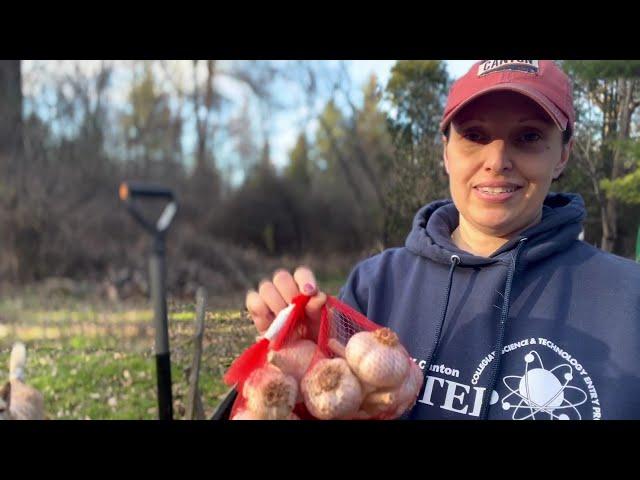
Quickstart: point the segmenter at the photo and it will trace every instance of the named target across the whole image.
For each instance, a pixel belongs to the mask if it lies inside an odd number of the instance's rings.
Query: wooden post
[[[187,405],[186,418],[192,420],[201,420],[205,418],[204,411],[201,400],[198,387],[200,368],[202,353],[202,346],[204,330],[204,322],[206,307],[206,292],[203,287],[199,287],[196,293],[196,312],[195,323],[194,346],[194,354],[192,362],[189,381],[189,391],[187,399]]]

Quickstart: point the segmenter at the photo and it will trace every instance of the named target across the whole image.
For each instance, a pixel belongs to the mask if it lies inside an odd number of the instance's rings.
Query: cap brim
[[[534,101],[548,114],[561,131],[565,131],[568,124],[568,117],[550,100],[544,95],[535,89],[527,85],[514,83],[508,84],[498,84],[479,91],[462,102],[450,111],[443,119],[440,124],[440,130],[443,132],[455,115],[472,101],[488,93],[498,91],[511,91],[522,94]]]

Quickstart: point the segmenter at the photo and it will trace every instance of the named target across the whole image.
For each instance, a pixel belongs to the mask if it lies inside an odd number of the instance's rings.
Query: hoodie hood
[[[488,257],[480,257],[460,249],[452,242],[451,235],[459,223],[459,213],[452,200],[440,200],[432,202],[419,210],[414,219],[412,229],[406,240],[405,246],[413,253],[442,264],[450,264],[452,255],[459,256],[461,265],[478,266],[507,262],[513,250],[523,238],[527,239],[525,248],[521,253],[519,263],[528,264],[540,261],[569,247],[578,237],[582,229],[582,222],[585,217],[584,201],[580,195],[567,193],[549,193],[544,202],[541,222],[526,230],[508,242]]]

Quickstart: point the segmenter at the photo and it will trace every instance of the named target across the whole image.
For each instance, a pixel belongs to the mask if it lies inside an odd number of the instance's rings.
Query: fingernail
[[[303,289],[305,294],[310,295],[314,294],[315,292],[315,286],[309,283],[308,283],[304,285]]]

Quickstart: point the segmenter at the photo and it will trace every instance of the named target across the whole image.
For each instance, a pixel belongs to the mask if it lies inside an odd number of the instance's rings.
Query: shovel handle
[[[129,182],[121,182],[119,189],[119,196],[122,201],[127,201],[132,198],[141,197],[161,198],[169,200],[172,200],[174,196],[171,190],[165,187],[156,185],[144,184]]]
[[[119,196],[126,206],[130,213],[141,226],[154,236],[162,235],[169,228],[177,210],[177,203],[171,190],[165,187],[156,185],[128,182],[121,182],[119,189]],[[145,217],[134,201],[135,198],[160,199],[168,201],[167,205],[159,218],[154,221]]]

